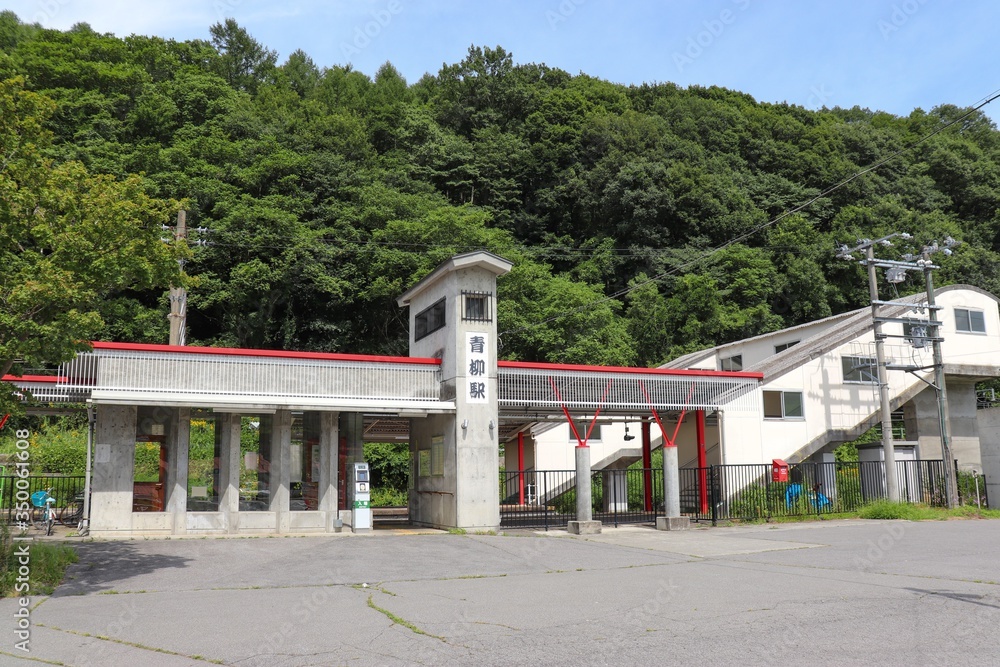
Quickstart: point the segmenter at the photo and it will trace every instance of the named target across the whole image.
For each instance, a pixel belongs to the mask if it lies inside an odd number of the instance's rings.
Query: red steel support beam
[[[697,451],[699,474],[699,489],[701,512],[705,515],[708,511],[707,466],[707,459],[705,435],[705,410],[696,410],[696,433]]]
[[[584,437],[581,437],[569,412],[564,403],[553,377],[549,376],[550,383],[556,397],[559,401],[562,409],[569,423],[572,432],[578,443],[577,447],[588,447],[588,441],[601,411],[603,404],[612,385],[613,380],[609,379],[608,383]]]
[[[642,450],[643,472],[644,506],[646,512],[651,512],[653,508],[652,493],[651,446],[651,426],[649,420],[644,418],[641,423]]]

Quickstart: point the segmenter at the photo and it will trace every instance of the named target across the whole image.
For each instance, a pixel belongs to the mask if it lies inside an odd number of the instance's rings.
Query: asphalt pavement
[[[502,535],[457,535],[434,531],[392,530],[363,535],[76,542],[81,558],[52,596],[31,598],[29,654],[15,647],[18,600],[0,600],[0,614],[10,629],[0,633],[0,665],[147,666],[225,665],[290,667],[338,665],[907,665],[1000,665],[1000,521],[974,520],[924,522],[848,520],[659,532],[647,527],[606,528],[595,537],[524,531]]]

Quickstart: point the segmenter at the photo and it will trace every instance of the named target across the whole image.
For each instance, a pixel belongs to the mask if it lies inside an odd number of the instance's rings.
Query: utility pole
[[[867,265],[868,271],[879,374],[880,394],[882,417],[882,439],[887,469],[887,489],[890,498],[898,499],[898,487],[894,467],[891,479],[889,474],[890,450],[886,448],[891,441],[886,435],[887,430],[891,430],[891,418],[887,418],[889,408],[888,391],[884,373],[888,368],[884,361],[883,340],[888,336],[881,331],[881,322],[901,322],[912,325],[917,323],[910,318],[879,317],[878,306],[891,305],[914,309],[914,304],[887,302],[878,300],[875,268],[887,268],[887,279],[892,283],[902,282],[909,270],[922,271],[924,278],[929,319],[918,323],[922,326],[927,325],[926,335],[912,335],[911,342],[921,348],[928,338],[932,344],[933,361],[931,366],[914,366],[894,365],[892,370],[903,370],[913,373],[933,369],[934,377],[933,383],[918,375],[916,376],[936,390],[942,453],[945,466],[945,499],[948,507],[954,507],[958,504],[956,476],[950,434],[950,426],[940,332],[941,322],[936,313],[941,309],[936,304],[931,270],[939,268],[930,261],[930,255],[940,251],[949,256],[957,242],[949,236],[940,247],[936,241],[924,247],[919,255],[906,253],[901,257],[906,261],[878,260],[873,256],[875,244],[892,245],[889,239],[898,236],[904,239],[912,239],[908,233],[890,235],[873,241],[864,238],[854,249],[843,245],[838,248],[838,257],[853,260],[851,253],[863,249],[867,250],[867,258],[861,262]],[[924,341],[919,346],[917,340]]]
[[[933,359],[938,405],[941,444],[945,470],[946,502],[948,508],[955,508],[958,504],[957,480],[950,436],[950,424],[943,359],[941,347],[940,325],[935,324],[930,327],[932,341]],[[932,315],[936,310],[932,274],[934,266],[929,258],[930,254],[939,249],[936,243],[929,247],[925,247],[922,252],[923,268],[929,311]],[[951,254],[950,247],[956,244],[949,236],[945,241],[945,254]]]
[[[895,454],[892,431],[891,412],[886,364],[884,349],[884,339],[881,324],[878,318],[879,298],[874,252],[874,245],[868,245],[867,250],[867,265],[875,345],[882,431],[881,437],[886,478],[887,497],[892,501],[899,501],[899,496]]]
[[[911,235],[904,233],[896,233],[877,239],[861,239],[854,248],[849,248],[845,245],[839,246],[837,257],[842,259],[855,260],[851,253],[866,250],[866,259],[861,261],[867,266],[876,356],[876,374],[879,391],[881,426],[881,438],[885,471],[887,497],[894,502],[900,500],[893,439],[892,435],[891,406],[889,396],[884,348],[884,339],[878,309],[882,303],[879,298],[874,249],[875,245],[892,246],[891,239],[897,236],[908,240]]]
[[[169,338],[169,346],[185,346],[185,336],[187,294],[185,288],[170,286],[170,314],[168,315],[170,327]],[[174,233],[176,242],[184,242],[186,238],[186,214],[185,210],[179,210],[177,217],[177,222]],[[183,271],[184,260],[179,258],[178,263]]]

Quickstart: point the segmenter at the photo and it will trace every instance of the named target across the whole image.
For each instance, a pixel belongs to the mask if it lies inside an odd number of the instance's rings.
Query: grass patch
[[[467,531],[462,528],[456,528],[452,527],[454,528],[449,528],[447,532],[450,534],[459,535],[466,535]]]
[[[953,517],[972,518],[979,518],[1000,519],[1000,509],[984,509],[980,510],[977,506],[965,505],[953,509],[949,511],[949,516]]]
[[[913,504],[880,500],[871,503],[860,509],[857,514],[859,518],[868,519],[900,519],[913,521],[930,520],[944,520],[952,518],[980,518],[991,519],[1000,518],[1000,510],[990,509],[980,510],[976,507],[967,505],[949,509],[929,506],[921,504]]]
[[[858,517],[863,519],[896,520],[900,519],[913,521],[941,519],[945,518],[942,511],[930,507],[886,500],[877,500],[863,507],[858,511]]]
[[[113,643],[137,648],[163,654],[184,657],[194,660],[206,662],[214,664],[225,664],[222,660],[216,659],[210,659],[200,655],[188,655],[170,650],[115,638],[104,635],[96,634],[39,623],[38,627],[46,627],[58,631],[82,637],[93,638]]]
[[[0,599],[11,595],[38,594],[49,595],[63,579],[67,566],[78,561],[78,555],[72,547],[57,542],[25,541],[14,540],[6,524],[0,524]],[[29,591],[15,591],[20,565],[18,551],[27,543],[29,550]]]
[[[367,601],[367,606],[384,615],[392,622],[407,628],[417,634],[435,638],[445,642],[444,637],[431,634],[424,631],[410,622],[405,620],[386,609],[380,607],[374,603],[373,596],[374,595],[370,594]]]
[[[1000,519],[1000,509],[980,509],[973,505],[965,505],[950,509],[935,507],[917,503],[893,502],[884,499],[875,501],[849,512],[824,512],[819,515],[815,513],[789,516],[773,516],[768,518],[731,519],[718,521],[719,526],[801,523],[842,519],[901,520],[918,521],[960,519]]]

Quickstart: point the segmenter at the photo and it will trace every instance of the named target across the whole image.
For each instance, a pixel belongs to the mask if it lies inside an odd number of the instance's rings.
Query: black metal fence
[[[770,464],[756,464],[713,466],[706,471],[709,501],[705,506],[681,508],[695,520],[760,519],[788,516],[818,515],[853,511],[870,502],[887,498],[884,462],[849,462],[811,463],[792,464],[785,480],[775,481]],[[896,461],[900,501],[940,506],[945,505],[944,462],[940,460]],[[682,479],[682,499],[685,485]]]
[[[979,506],[984,507],[988,507],[988,500],[985,481],[985,478],[977,473],[965,471],[959,471],[957,477],[959,498],[962,504]]]
[[[854,511],[873,501],[886,498],[885,469],[883,462],[848,462],[810,463],[791,464],[784,480],[774,480],[771,464],[722,465],[680,469],[681,511],[695,521],[752,520],[813,514],[820,515]],[[576,514],[575,471],[529,471],[501,472],[501,525],[505,527],[560,528]],[[591,482],[593,517],[610,526],[628,523],[651,523],[664,509],[663,470],[632,467],[627,469],[593,471]],[[896,461],[900,500],[942,507],[945,503],[944,462],[940,460]],[[960,475],[959,484],[960,501],[964,504],[976,504],[973,477]],[[985,484],[979,479],[979,501],[986,507]]]
[[[664,502],[662,470],[658,471],[640,468],[595,471],[592,475],[592,510],[593,518],[614,526],[624,523],[645,523],[654,522],[658,511],[661,515]]]
[[[21,478],[15,475],[0,476],[0,520],[9,524],[15,521],[15,508],[20,499],[29,498],[31,494],[37,491],[47,490],[56,502],[52,505],[57,511],[71,503],[77,496],[83,494],[85,490],[85,476],[55,475],[40,475]]]
[[[575,518],[575,471],[569,470],[543,471],[529,470],[527,471],[504,471],[500,473],[500,511],[502,527],[528,527],[535,528],[564,527],[566,522]]]

